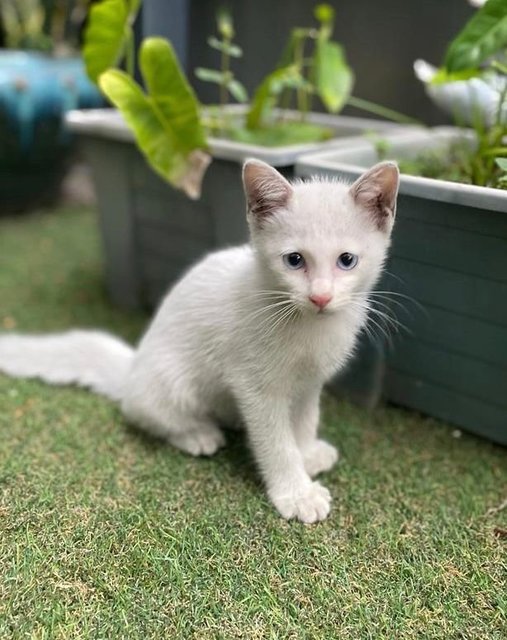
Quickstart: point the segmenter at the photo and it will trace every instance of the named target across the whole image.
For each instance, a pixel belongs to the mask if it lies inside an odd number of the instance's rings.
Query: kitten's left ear
[[[243,181],[245,194],[247,202],[248,217],[251,217],[260,223],[278,209],[286,207],[293,192],[291,185],[278,171],[269,165],[261,161],[253,159],[250,159],[245,162],[243,169]]]
[[[389,232],[394,221],[399,183],[399,171],[397,165],[392,162],[381,162],[362,175],[350,188],[350,193],[355,203],[364,209],[371,215],[379,229]]]

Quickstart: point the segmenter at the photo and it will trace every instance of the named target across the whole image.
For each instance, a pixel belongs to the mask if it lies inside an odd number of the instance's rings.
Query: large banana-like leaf
[[[475,69],[489,57],[502,51],[507,47],[507,0],[488,0],[475,14],[449,46],[445,58],[445,66],[448,72],[455,72],[467,69]]]
[[[314,65],[315,83],[318,94],[324,104],[329,111],[334,113],[339,112],[349,98],[352,88],[354,80],[353,72],[347,64],[345,58],[342,47],[335,42],[324,39],[317,39],[314,57]]]
[[[110,69],[100,76],[99,84],[103,92],[120,111],[134,134],[137,144],[155,171],[174,186],[183,190],[194,200],[200,196],[202,178],[210,161],[204,131],[200,122],[198,103],[180,68],[175,52],[169,42],[161,38],[149,38],[144,41],[140,51],[140,66],[147,89],[146,94],[139,85],[125,73],[119,70]]]
[[[181,68],[176,54],[171,44],[167,40],[157,37],[152,37],[144,40],[140,50],[140,68],[150,97],[166,125],[176,132],[181,146],[184,151],[207,147],[204,131],[200,123],[199,103]]]
[[[102,0],[102,2],[92,5],[84,38],[83,57],[88,75],[93,82],[97,82],[100,75],[108,69],[117,66],[123,58],[126,48],[133,37],[131,26],[137,13],[141,0]]]

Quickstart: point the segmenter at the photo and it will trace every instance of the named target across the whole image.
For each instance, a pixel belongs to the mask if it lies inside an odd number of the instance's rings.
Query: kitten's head
[[[325,312],[330,313],[347,305],[355,294],[369,291],[380,275],[390,242],[390,236],[394,221],[399,180],[398,168],[394,163],[384,162],[376,165],[351,185],[316,178],[310,182],[291,184],[275,169],[258,160],[247,160],[244,166],[243,178],[247,204],[247,215],[252,241],[264,268],[268,270],[274,282],[274,287],[286,291],[301,310],[310,313]]]

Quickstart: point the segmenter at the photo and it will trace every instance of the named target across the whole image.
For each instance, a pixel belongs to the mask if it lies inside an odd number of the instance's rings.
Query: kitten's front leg
[[[282,516],[287,519],[295,518],[306,523],[313,523],[324,519],[329,515],[331,497],[328,490],[317,482],[312,481],[305,469],[303,458],[290,423],[289,401],[274,393],[266,395],[261,392],[254,393],[250,390],[239,399],[254,455],[266,485],[269,498]]]
[[[302,454],[306,471],[312,477],[330,469],[334,466],[339,457],[338,450],[327,442],[317,437],[320,414],[320,404],[321,386],[315,386],[297,394],[294,398],[291,407],[292,423],[297,444]]]

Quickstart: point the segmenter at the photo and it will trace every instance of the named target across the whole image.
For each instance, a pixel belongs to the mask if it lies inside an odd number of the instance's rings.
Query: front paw
[[[333,467],[337,461],[339,456],[338,451],[336,448],[323,440],[315,440],[303,453],[305,471],[312,477],[314,477],[322,472],[327,471]]]
[[[286,494],[282,495],[270,494],[270,498],[282,517],[288,520],[295,518],[304,523],[313,523],[323,520],[328,516],[330,509],[331,496],[328,490],[317,482],[313,482],[309,486],[305,486],[304,489],[297,490],[288,495]]]

